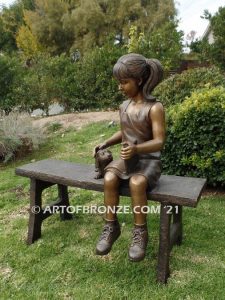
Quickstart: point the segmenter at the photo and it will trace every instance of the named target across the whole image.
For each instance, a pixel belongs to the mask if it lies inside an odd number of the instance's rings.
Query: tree
[[[34,9],[34,0],[19,0],[15,2],[8,8],[4,7],[3,7],[1,12],[0,13],[0,50],[2,50],[6,52],[11,52],[17,50],[16,40],[16,36],[17,32],[20,27],[20,26],[24,24],[23,17],[23,11],[24,9],[28,9],[30,10]]]
[[[1,55],[0,56],[0,110],[4,110],[7,114],[8,113],[17,105],[15,98],[12,96],[14,88],[18,81],[20,81],[21,77],[23,77],[23,70],[20,62],[17,57],[10,56],[3,54]]]
[[[1,14],[0,17],[0,51],[9,52],[11,52],[16,49],[16,46],[14,37],[5,27],[4,20]]]
[[[165,23],[158,28],[154,29],[151,33],[146,34],[142,33],[138,33],[137,27],[131,27],[130,33],[130,37],[128,45],[128,52],[137,52],[142,54],[147,57],[153,57],[159,59],[162,63],[164,67],[167,71],[176,67],[179,63],[181,58],[182,52],[182,48],[183,32],[177,30],[177,21],[172,20]]]
[[[73,34],[74,36],[74,41],[72,49],[81,49],[79,50],[89,49],[94,46],[98,46],[101,44],[100,41],[106,30],[106,21],[105,16],[100,7],[97,0],[83,0],[77,8],[73,9],[71,13],[67,13],[64,17],[65,28],[69,31],[71,30],[71,27],[74,28]]]
[[[83,53],[91,49],[96,46],[103,46],[109,36],[113,36],[121,45],[128,40],[129,29],[131,25],[136,25],[140,31],[148,32],[159,25],[173,18],[175,14],[174,1],[172,0],[84,0],[36,0],[35,12],[25,11],[26,19],[29,19],[30,27],[31,31],[41,45],[47,49],[51,54],[58,54],[64,52],[71,52],[78,49]]]
[[[224,60],[225,54],[225,7],[220,7],[217,12],[213,17],[206,9],[204,12],[204,16],[202,17],[209,20],[211,29],[213,33],[214,41],[211,45],[206,38],[199,40],[193,41],[190,46],[191,50],[199,55],[200,60],[213,63],[214,64],[218,66],[221,70],[225,71],[225,58]]]
[[[72,44],[73,40],[73,35],[71,35],[71,31],[65,29],[63,25],[63,17],[68,11],[70,6],[67,1],[59,0],[35,0],[35,11],[24,10],[24,19],[26,24],[30,29],[32,33],[35,37],[41,46],[47,50],[50,53],[54,55],[59,54],[63,52],[67,52],[70,48]]]
[[[16,40],[18,48],[22,50],[23,54],[23,55],[26,59],[30,59],[34,57],[43,50],[41,46],[34,35],[33,34],[28,26],[26,26],[22,25],[19,30],[16,37]]]
[[[218,65],[221,69],[225,71],[225,7],[220,7],[218,11],[214,16],[210,18],[210,22],[214,37],[214,42],[211,46],[211,48],[210,55],[213,62]]]
[[[17,49],[16,45],[15,36],[18,29],[21,25],[23,23],[22,12],[22,7],[17,3],[15,3],[8,8],[4,7],[0,14],[0,46],[3,51],[10,52]]]
[[[106,42],[109,36],[113,36],[116,41],[121,45],[127,42],[129,37],[129,30],[132,25],[137,27],[139,32],[149,33],[163,24],[174,18],[175,13],[174,0],[17,0],[14,5],[7,9],[1,14],[0,31],[2,34],[0,38],[0,44],[7,45],[6,40],[10,38],[10,43],[16,51],[16,45],[15,40],[17,35],[17,44],[19,34],[19,48],[24,47],[25,41],[21,42],[22,37],[26,37],[35,39],[39,45],[52,55],[60,54],[64,52],[68,53],[78,49],[82,54],[96,46],[102,47]],[[33,49],[27,50],[29,52],[33,52]]]

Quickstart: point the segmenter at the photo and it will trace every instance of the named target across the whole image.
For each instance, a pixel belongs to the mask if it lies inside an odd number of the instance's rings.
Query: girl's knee
[[[145,191],[147,187],[147,180],[145,176],[141,175],[135,175],[130,178],[129,184],[131,191],[136,191],[134,190],[140,191],[144,190]]]
[[[118,176],[113,173],[109,171],[107,172],[106,173],[104,177],[104,186],[108,188],[117,188],[119,184],[119,180]]]

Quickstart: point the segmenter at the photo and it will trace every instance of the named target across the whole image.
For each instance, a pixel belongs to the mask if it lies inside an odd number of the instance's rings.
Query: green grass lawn
[[[109,255],[101,257],[95,255],[95,246],[103,224],[103,217],[98,214],[87,214],[79,213],[70,221],[62,222],[57,214],[44,221],[42,228],[42,238],[30,246],[26,246],[29,200],[29,179],[14,175],[15,168],[20,165],[45,158],[54,158],[77,162],[93,163],[92,152],[93,147],[117,130],[116,126],[108,129],[107,123],[92,124],[79,131],[72,130],[53,132],[42,147],[25,159],[12,162],[7,165],[0,165],[0,234],[1,238],[0,247],[0,299],[129,299],[225,299],[225,226],[224,222],[225,208],[225,196],[208,196],[202,197],[197,209],[184,208],[184,240],[182,246],[173,248],[170,261],[171,275],[166,286],[156,283],[156,271],[158,244],[159,220],[159,214],[149,214],[148,223],[150,239],[145,260],[139,263],[128,262],[128,250],[133,220],[131,214],[120,214],[119,218],[122,225],[122,233]],[[103,194],[95,192],[69,188],[70,200],[72,205],[103,204]],[[56,188],[52,187],[44,192],[45,201],[56,198]],[[129,205],[131,201],[127,198],[121,198],[121,204]],[[118,147],[114,147],[113,151],[118,155]],[[149,205],[156,205],[152,201]]]

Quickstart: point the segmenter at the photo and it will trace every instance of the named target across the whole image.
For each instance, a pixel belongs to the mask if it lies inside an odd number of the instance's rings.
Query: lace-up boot
[[[120,228],[120,226],[118,220],[114,220],[116,221],[106,221],[106,223],[103,228],[103,230],[100,237],[96,247],[96,254],[99,255],[105,255],[109,253],[112,247],[113,243],[117,240],[121,233]]]
[[[136,262],[140,261],[144,259],[148,241],[148,236],[147,225],[140,225],[142,226],[135,225],[132,235],[132,241],[131,245],[129,249],[129,259],[132,261]]]

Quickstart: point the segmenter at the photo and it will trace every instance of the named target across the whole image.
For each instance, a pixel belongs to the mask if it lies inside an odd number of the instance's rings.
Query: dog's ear
[[[95,152],[94,158],[97,158],[97,153],[98,155],[99,150]]]

